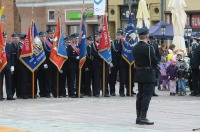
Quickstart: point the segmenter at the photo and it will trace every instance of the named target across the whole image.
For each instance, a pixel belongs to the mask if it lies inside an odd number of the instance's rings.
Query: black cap
[[[44,31],[40,31],[42,32],[39,32],[39,36],[46,36],[46,33]]]
[[[67,37],[64,39],[66,43],[67,42],[71,42],[71,37],[67,36],[69,37]]]
[[[138,29],[138,34],[141,35],[145,35],[149,34],[149,29],[147,27],[143,27],[143,28]]]
[[[100,31],[96,31],[95,34],[95,36],[100,36],[101,32]]]
[[[180,59],[177,61],[181,62],[184,62],[184,59]]]
[[[85,39],[92,41],[94,40],[93,37],[94,36],[89,36]]]
[[[20,39],[25,39],[26,38],[26,34],[20,34]]]
[[[71,38],[79,38],[79,34],[75,33],[71,35]]]
[[[123,32],[120,30],[118,30],[116,34],[119,35],[123,35]]]
[[[19,37],[21,36],[17,33],[15,32],[10,36],[13,37]]]
[[[55,32],[53,28],[50,28],[45,32],[50,33],[54,33]]]
[[[6,32],[2,32],[3,37],[6,38],[7,38],[7,33]]]

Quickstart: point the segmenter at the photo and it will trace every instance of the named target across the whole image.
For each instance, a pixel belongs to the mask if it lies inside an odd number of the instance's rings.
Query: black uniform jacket
[[[135,65],[136,69],[135,76],[135,82],[143,83],[144,82],[154,82],[156,81],[155,76],[155,71],[154,69],[156,68],[158,61],[157,63],[157,58],[155,54],[155,52],[152,46],[143,41],[139,41],[133,48],[133,55],[135,59]]]

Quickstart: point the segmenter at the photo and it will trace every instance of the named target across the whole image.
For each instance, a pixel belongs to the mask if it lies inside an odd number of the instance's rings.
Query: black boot
[[[139,110],[136,111],[137,116],[136,120],[136,124],[140,124],[140,114],[141,114]]]
[[[153,125],[155,123],[150,121],[146,118],[146,116],[147,112],[141,112],[140,123],[140,125]]]

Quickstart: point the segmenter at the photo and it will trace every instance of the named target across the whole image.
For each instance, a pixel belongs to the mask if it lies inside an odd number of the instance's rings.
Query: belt
[[[148,69],[152,69],[152,67],[136,67],[136,70]]]

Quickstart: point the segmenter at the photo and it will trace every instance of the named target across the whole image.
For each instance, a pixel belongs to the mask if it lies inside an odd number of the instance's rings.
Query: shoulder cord
[[[112,45],[114,51],[117,52],[120,50],[117,50],[113,41],[111,41],[111,45]]]
[[[150,67],[151,65],[151,61],[150,50],[151,46],[149,44],[149,55]]]
[[[44,47],[49,53],[51,50],[52,49],[48,50],[48,48],[46,46],[45,40],[44,42]]]

